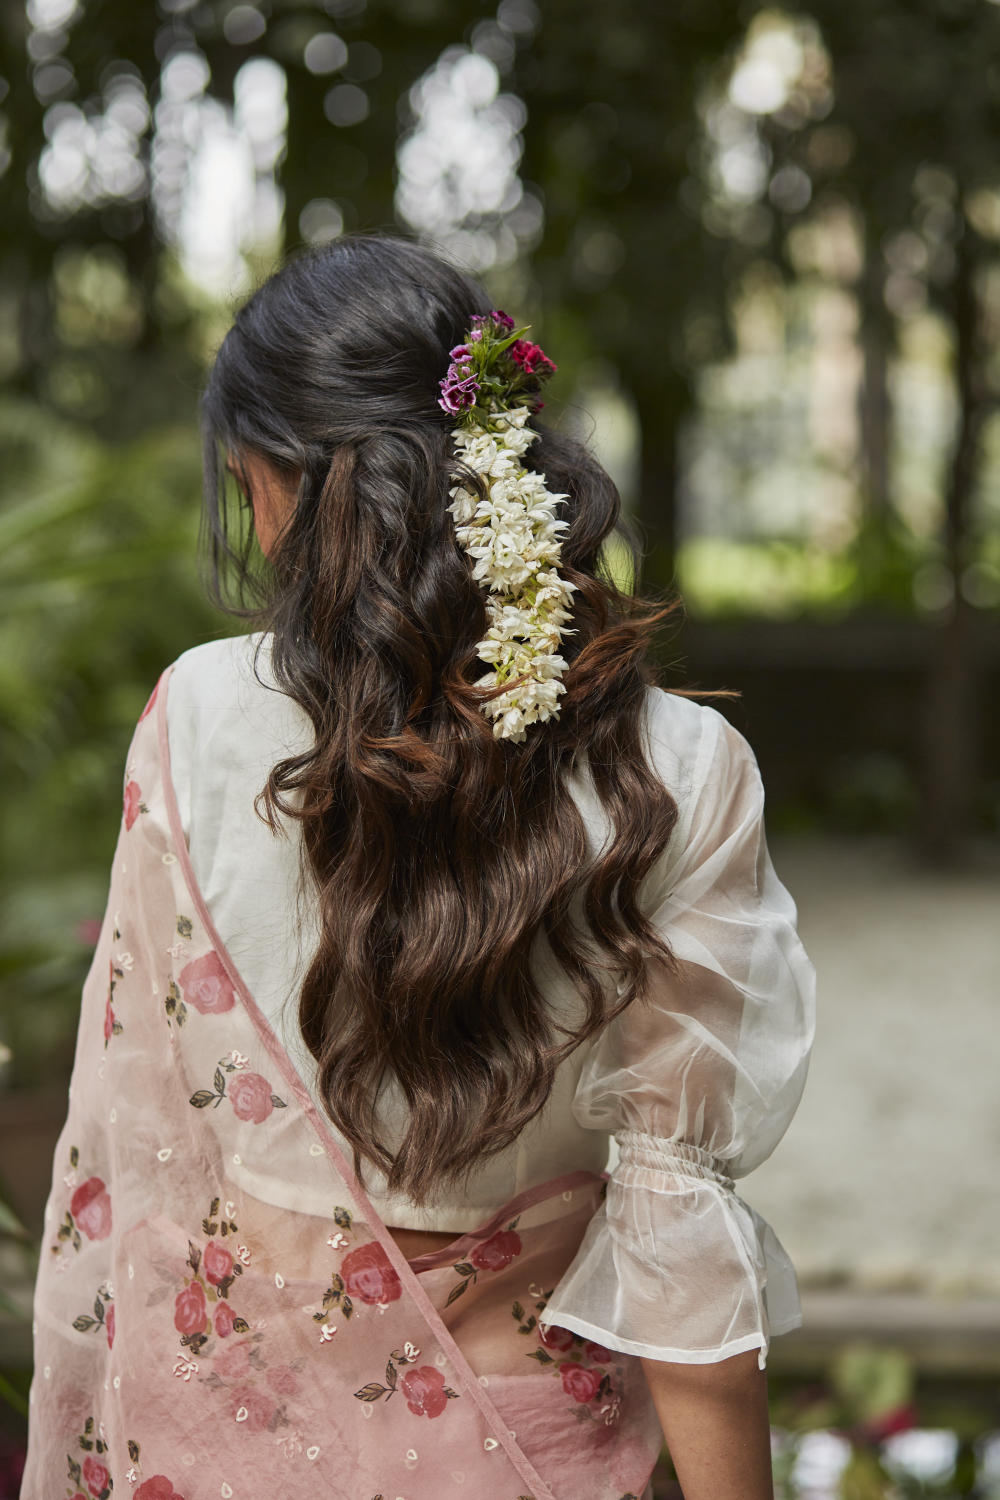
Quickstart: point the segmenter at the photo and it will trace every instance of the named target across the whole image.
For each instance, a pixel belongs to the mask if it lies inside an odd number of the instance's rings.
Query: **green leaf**
[[[469,1280],[464,1280],[453,1287],[446,1301],[446,1307],[449,1306],[459,1298],[466,1291],[469,1284]]]
[[[199,1090],[189,1098],[189,1103],[195,1107],[201,1109],[209,1105],[217,1098],[216,1094],[206,1090]]]
[[[233,1326],[233,1330],[241,1333],[249,1331],[249,1325],[247,1321],[241,1317],[234,1318]]]
[[[526,1357],[534,1359],[541,1365],[546,1365],[554,1362],[553,1358],[546,1352],[541,1349],[537,1349],[530,1352]]]
[[[524,1318],[524,1309],[519,1301],[515,1301],[512,1306],[512,1317],[519,1322]]]
[[[79,1162],[79,1153],[76,1146],[71,1146],[69,1156],[71,1167],[76,1168]]]
[[[348,1231],[352,1228],[352,1215],[346,1208],[339,1206],[335,1206],[333,1212],[334,1221],[340,1229]]]
[[[351,1297],[345,1294],[342,1298],[341,1305],[341,1310],[345,1319],[349,1319],[353,1311],[353,1303]]]
[[[471,1277],[475,1275],[475,1268],[471,1263],[465,1262],[458,1262],[453,1267],[454,1271],[458,1274],[465,1277]]]
[[[272,1093],[270,1097],[272,1105],[277,1108],[283,1108],[287,1107],[285,1102],[278,1096]]]
[[[129,1439],[127,1443],[128,1452],[132,1463],[138,1463],[140,1456],[140,1446],[135,1440]]]
[[[216,1094],[220,1095],[224,1095],[225,1091],[225,1077],[221,1068],[217,1067],[215,1071],[213,1082]]]
[[[385,1375],[387,1385],[390,1390],[395,1390],[397,1382],[397,1373],[395,1365],[391,1358],[387,1363]]]
[[[211,1201],[208,1218],[214,1218],[217,1213],[218,1213],[221,1201],[217,1195]]]
[[[176,922],[176,931],[181,937],[186,939],[191,937],[193,928],[191,919],[185,916],[178,915]]]
[[[376,1382],[373,1382],[366,1385],[354,1393],[356,1399],[369,1403],[379,1400],[382,1396],[388,1394],[387,1388]]]
[[[72,1327],[78,1331],[83,1332],[87,1331],[95,1325],[96,1320],[88,1315],[79,1315],[73,1322]]]

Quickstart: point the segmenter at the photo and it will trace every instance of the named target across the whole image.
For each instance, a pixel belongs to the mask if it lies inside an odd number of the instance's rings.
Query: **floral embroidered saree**
[[[604,1180],[578,1172],[523,1193],[489,1221],[443,1250],[408,1263],[386,1230],[220,940],[192,872],[170,780],[165,711],[167,670],[140,718],[128,757],[122,826],[113,865],[107,911],[83,997],[67,1118],[57,1145],[34,1308],[35,1369],[22,1499],[262,1500],[308,1493],[356,1500],[636,1500],[646,1489],[662,1436],[638,1359],[539,1320],[603,1199]],[[326,1195],[326,1216],[273,1207],[246,1187],[257,1174]]]

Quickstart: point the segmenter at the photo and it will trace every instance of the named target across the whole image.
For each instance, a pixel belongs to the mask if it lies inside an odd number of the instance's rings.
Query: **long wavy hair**
[[[206,510],[216,600],[267,630],[276,684],[302,706],[316,731],[312,747],[273,766],[257,809],[276,832],[282,816],[298,820],[319,903],[321,938],[301,988],[298,1019],[329,1118],[352,1147],[356,1172],[370,1161],[387,1174],[387,1187],[421,1202],[509,1145],[545,1104],[559,1062],[645,993],[652,962],[674,966],[671,951],[640,910],[638,889],[670,838],[678,814],[672,794],[646,760],[643,731],[653,634],[679,602],[653,604],[617,588],[603,546],[616,531],[638,567],[638,547],[620,519],[620,497],[610,477],[579,442],[539,421],[525,461],[565,494],[561,572],[576,585],[559,718],[529,728],[523,744],[494,738],[476,683],[484,670],[474,648],[487,629],[484,595],[454,534],[447,493],[457,481],[478,482],[452,455],[451,419],[436,403],[449,352],[490,303],[481,286],[429,250],[400,237],[352,236],[290,260],[242,305],[217,355],[203,398]],[[259,454],[298,485],[294,512],[266,566],[227,494],[226,458]],[[546,943],[581,999],[576,1016],[556,1018],[532,971],[537,945]],[[611,829],[602,849],[592,849],[566,773],[586,770]],[[407,1126],[392,1150],[379,1118],[379,1096],[393,1082],[407,1105]]]

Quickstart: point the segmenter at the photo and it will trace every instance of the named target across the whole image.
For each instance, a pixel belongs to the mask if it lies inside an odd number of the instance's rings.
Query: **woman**
[[[24,1496],[134,1494],[141,1500],[287,1496],[612,1500],[644,1494],[664,1431],[687,1500],[763,1500],[772,1490],[764,1364],[769,1338],[800,1322],[794,1272],[772,1232],[733,1188],[780,1140],[803,1089],[813,1026],[813,974],[766,850],[760,777],[747,742],[713,709],[656,686],[644,653],[661,612],[619,593],[598,560],[620,510],[612,482],[581,446],[534,420],[552,362],[459,271],[403,239],[359,236],[291,262],[249,299],[221,347],[204,397],[207,509],[217,582],[234,567],[259,633],[195,648],[163,673],[133,737],[106,920],[84,993],[67,1122],[57,1148],[35,1304],[36,1359]],[[225,505],[228,470],[253,518],[241,535]]]

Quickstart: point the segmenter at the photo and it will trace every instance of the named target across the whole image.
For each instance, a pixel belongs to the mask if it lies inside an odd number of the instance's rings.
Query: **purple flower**
[[[502,330],[509,333],[514,330],[515,324],[514,319],[501,310],[493,310],[490,315],[491,317]]]
[[[460,344],[452,349],[449,353],[449,358],[452,362],[461,361],[465,361],[471,358],[471,351],[467,344]]]
[[[471,376],[461,379],[449,369],[449,374],[440,382],[441,396],[438,403],[445,411],[454,414],[475,405],[476,399],[480,389],[479,383]]]

